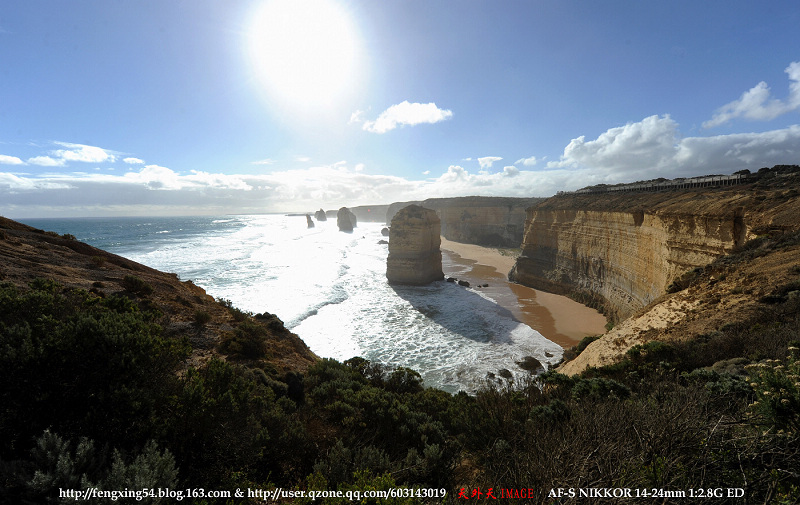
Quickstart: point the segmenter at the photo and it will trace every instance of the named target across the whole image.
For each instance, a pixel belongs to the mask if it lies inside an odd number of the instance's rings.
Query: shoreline
[[[541,333],[544,337],[560,345],[565,349],[576,345],[583,337],[605,333],[606,318],[594,309],[585,306],[567,297],[541,291],[507,281],[507,274],[515,264],[516,256],[502,254],[498,249],[450,241],[441,237],[441,250],[452,262],[468,269],[461,277],[474,284],[489,284],[489,288],[481,288],[500,305],[509,310],[522,322]]]

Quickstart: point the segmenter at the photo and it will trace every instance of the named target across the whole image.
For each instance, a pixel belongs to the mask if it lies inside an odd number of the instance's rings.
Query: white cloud
[[[144,161],[141,159],[133,157],[127,157],[123,159],[123,163],[124,162],[128,164],[144,164]]]
[[[64,166],[66,162],[62,159],[55,159],[49,156],[38,156],[27,159],[27,163],[42,166]]]
[[[112,162],[116,160],[115,156],[106,150],[98,147],[85,145],[62,142],[53,142],[68,149],[57,150],[52,153],[57,157],[65,161],[73,161],[93,163]]]
[[[272,165],[277,162],[276,161],[272,159],[267,158],[267,159],[260,160],[252,162],[251,163],[251,164],[256,165]]]
[[[116,156],[107,150],[98,147],[72,143],[60,142],[57,141],[52,144],[67,148],[49,151],[46,155],[35,156],[28,159],[28,163],[41,166],[65,166],[70,162],[99,163],[116,161]]]
[[[523,158],[516,161],[514,165],[521,164],[524,166],[535,166],[539,160],[534,156],[532,156],[528,158]]]
[[[479,165],[482,170],[486,170],[491,169],[494,162],[504,159],[500,157],[489,156],[485,157],[478,158]]]
[[[348,120],[348,124],[358,124],[364,122],[365,120],[363,119],[364,111],[360,110],[357,110],[352,113],[349,122]]]
[[[678,139],[678,124],[666,115],[662,117],[651,116],[637,123],[630,123],[621,127],[612,128],[601,134],[596,140],[586,141],[585,136],[581,136],[572,140],[566,147],[560,161],[548,163],[548,167],[575,167],[584,166],[615,173],[638,172],[644,170],[654,171],[668,166],[674,156]]]
[[[504,172],[504,176],[505,175],[509,177],[514,177],[519,175],[520,171],[517,167],[513,166],[507,166],[503,168]]]
[[[452,111],[438,108],[435,103],[411,103],[407,101],[403,101],[402,103],[393,105],[380,114],[375,121],[363,120],[363,129],[370,132],[382,134],[401,126],[411,126],[421,124],[433,124],[451,118],[453,114]],[[361,122],[361,111],[356,111],[351,118],[351,122]]]
[[[20,158],[12,156],[4,155],[0,155],[0,164],[17,165],[21,165],[25,164]]]
[[[759,133],[746,133],[708,137],[681,137],[677,123],[668,116],[651,116],[639,122],[607,130],[595,140],[588,141],[582,136],[572,140],[558,162],[549,162],[547,168],[568,168],[589,170],[603,181],[611,183],[660,177],[676,177],[720,173],[730,173],[743,169],[751,169],[788,163],[797,163],[800,159],[800,126],[795,125],[787,128]]]
[[[771,97],[771,91],[766,82],[762,81],[752,88],[742,94],[740,98],[721,107],[715,112],[711,119],[703,123],[703,128],[710,128],[721,125],[737,117],[742,117],[755,120],[772,120],[779,116],[800,108],[800,61],[790,63],[784,71],[788,74],[790,82],[789,89],[789,95],[785,101]]]

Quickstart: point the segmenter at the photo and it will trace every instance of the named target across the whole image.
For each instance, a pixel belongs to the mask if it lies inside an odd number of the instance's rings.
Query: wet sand
[[[596,311],[564,296],[548,293],[507,281],[507,275],[513,266],[516,259],[511,255],[503,254],[497,249],[468,244],[453,242],[442,237],[441,247],[443,254],[445,275],[467,280],[474,287],[481,284],[490,284],[485,288],[476,288],[495,300],[503,307],[509,310],[522,322],[541,333],[545,337],[565,348],[574,346],[585,336],[601,334],[605,332],[606,318]]]

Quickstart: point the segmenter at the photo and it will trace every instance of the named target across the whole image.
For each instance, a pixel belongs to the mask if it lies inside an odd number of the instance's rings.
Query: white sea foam
[[[96,222],[79,238],[155,268],[179,274],[180,278],[194,281],[214,297],[228,299],[244,311],[275,313],[320,356],[344,360],[358,355],[390,366],[407,366],[421,372],[426,384],[452,391],[477,389],[488,376],[505,368],[518,378],[528,374],[515,364],[530,355],[544,363],[560,359],[562,348],[519,321],[484,293],[442,281],[421,287],[389,286],[385,277],[387,246],[380,243],[383,224],[363,222],[351,233],[338,232],[335,221],[317,222],[315,228],[308,229],[304,217],[265,215],[216,218],[179,218]],[[445,260],[444,270],[449,275],[459,275],[465,267]]]

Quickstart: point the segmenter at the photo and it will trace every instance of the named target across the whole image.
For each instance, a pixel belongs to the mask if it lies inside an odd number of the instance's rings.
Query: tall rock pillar
[[[442,268],[442,256],[440,248],[441,241],[440,237],[441,229],[440,221],[435,211],[415,205],[410,205],[400,210],[391,220],[389,244],[389,252],[387,260],[387,278],[390,283],[420,285],[426,284],[436,280],[441,280],[444,276]]]

